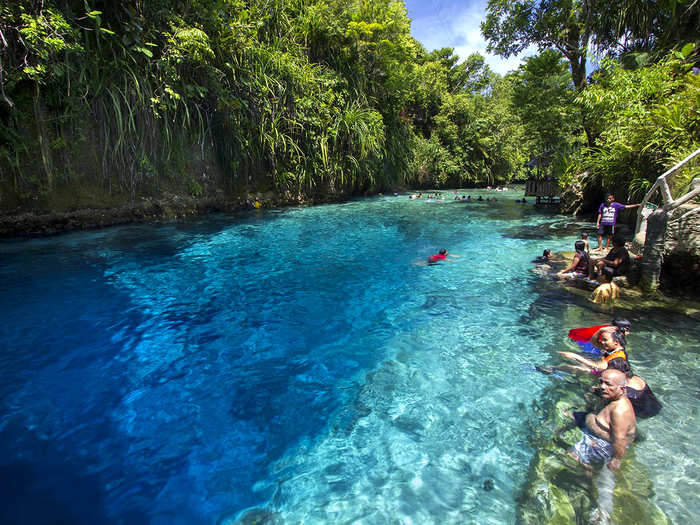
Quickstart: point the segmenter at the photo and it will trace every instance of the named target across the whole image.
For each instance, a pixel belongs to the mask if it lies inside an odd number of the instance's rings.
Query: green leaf
[[[695,44],[693,43],[689,43],[685,45],[681,48],[681,53],[684,58],[688,58],[695,50]]]
[[[148,57],[151,58],[153,57],[153,53],[148,49],[143,47],[138,46],[133,48],[136,51],[138,51],[142,53]]]

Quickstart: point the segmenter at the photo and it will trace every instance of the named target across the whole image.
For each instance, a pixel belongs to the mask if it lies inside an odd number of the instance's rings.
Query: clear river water
[[[371,198],[339,204],[214,216],[184,222],[126,226],[49,238],[0,242],[0,448],[1,518],[4,523],[195,524],[250,522],[298,523],[515,524],[537,445],[530,437],[553,418],[542,408],[559,393],[562,377],[539,374],[532,365],[561,363],[557,350],[577,350],[565,335],[569,328],[607,323],[612,314],[532,271],[532,259],[546,248],[568,251],[588,224],[513,202],[519,195],[509,191],[493,203],[411,200],[406,195]],[[700,322],[662,309],[616,311],[633,323],[630,360],[664,405],[661,415],[639,423],[646,439],[634,445],[635,462],[644,466],[653,487],[653,503],[674,523],[693,523],[700,514],[700,425]],[[429,267],[422,263],[442,246],[461,257]]]

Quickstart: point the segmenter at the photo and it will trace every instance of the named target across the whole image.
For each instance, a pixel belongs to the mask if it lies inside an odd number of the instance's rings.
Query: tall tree
[[[565,152],[567,147],[578,134],[580,127],[578,120],[578,110],[574,102],[574,91],[566,64],[561,54],[551,49],[543,51],[539,56],[529,57],[513,76],[514,80],[512,99],[512,111],[519,116],[526,129],[530,153],[536,155],[551,149],[557,154]]]
[[[591,2],[583,0],[489,0],[487,8],[487,16],[481,27],[482,32],[489,42],[489,50],[505,57],[517,54],[531,46],[537,46],[541,51],[548,48],[555,48],[568,60],[574,85],[578,90],[586,86],[586,72],[585,68],[589,44],[593,28],[593,12]]]
[[[586,62],[594,24],[594,16],[595,0],[489,0],[486,21],[481,25],[482,32],[489,42],[489,50],[506,57],[519,53],[530,46],[536,45],[540,51],[550,48],[556,49],[566,58],[569,63],[573,84],[578,91],[583,90],[586,85]],[[589,147],[594,144],[594,134],[585,114],[580,114]]]

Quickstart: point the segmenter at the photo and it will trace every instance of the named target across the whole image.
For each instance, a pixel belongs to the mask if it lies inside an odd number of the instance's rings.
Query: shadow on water
[[[593,227],[588,223],[583,223],[579,221],[572,221],[569,219],[561,219],[546,223],[514,227],[505,229],[504,233],[504,237],[527,240],[540,239],[556,239],[578,235],[582,232],[587,231],[592,235]]]
[[[8,524],[44,525],[49,524],[64,525],[102,523],[110,522],[103,512],[103,495],[100,489],[101,485],[99,477],[86,475],[73,465],[59,463],[57,457],[53,462],[40,464],[18,461],[0,465],[0,490],[3,494],[4,503],[0,507],[0,522]],[[139,523],[139,521],[130,521],[130,523]]]

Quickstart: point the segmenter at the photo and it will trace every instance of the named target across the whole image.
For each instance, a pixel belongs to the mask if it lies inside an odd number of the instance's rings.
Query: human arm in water
[[[599,361],[595,362],[587,359],[580,355],[572,352],[563,351],[562,353],[560,350],[559,354],[568,359],[570,359],[589,367],[594,369],[603,370],[607,368],[607,363],[604,361]]]
[[[577,254],[575,255],[574,255],[573,259],[570,265],[564,269],[558,272],[557,271],[557,275],[562,275],[566,273],[568,273],[574,270],[579,263],[581,258],[581,256]]]

